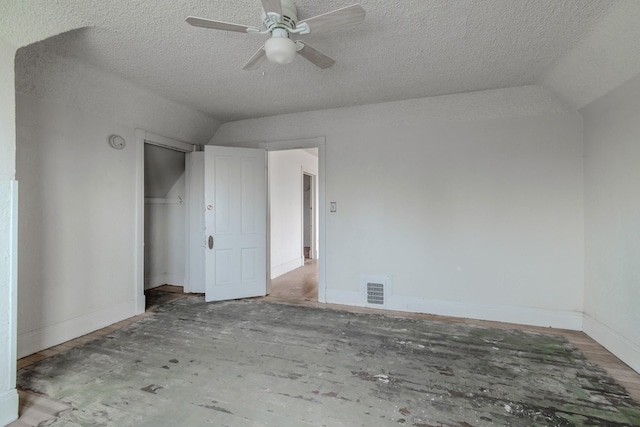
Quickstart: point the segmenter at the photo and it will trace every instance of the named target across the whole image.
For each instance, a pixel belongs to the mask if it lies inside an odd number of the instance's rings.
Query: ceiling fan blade
[[[349,6],[320,15],[300,21],[297,26],[299,27],[303,24],[307,25],[311,33],[315,33],[321,31],[329,31],[341,28],[342,27],[362,23],[366,14],[365,10],[358,4],[353,5]]]
[[[303,47],[296,52],[320,68],[325,69],[329,68],[335,64],[335,60],[307,44],[301,41],[297,41],[295,42]]]
[[[198,27],[238,32],[247,33],[249,29],[258,30],[254,27],[248,26],[212,20],[190,16],[186,18],[186,22],[193,26]]]
[[[266,54],[263,45],[249,60],[241,69],[248,71],[253,71],[259,68],[266,59]]]
[[[282,16],[282,9],[281,0],[261,0],[262,5],[265,12],[266,13],[276,13],[281,16]]]

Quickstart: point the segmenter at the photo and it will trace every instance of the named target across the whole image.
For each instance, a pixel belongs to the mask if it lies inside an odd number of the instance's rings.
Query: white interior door
[[[266,153],[264,149],[255,149],[209,146],[205,146],[205,225],[207,244],[205,251],[205,261],[206,301],[217,301],[266,295],[266,190]]]

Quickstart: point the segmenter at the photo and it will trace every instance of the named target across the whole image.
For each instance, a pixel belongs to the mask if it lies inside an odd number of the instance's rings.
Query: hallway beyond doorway
[[[306,260],[304,266],[298,268],[282,275],[272,280],[271,294],[266,298],[286,302],[312,301],[317,302],[318,298],[318,260]]]

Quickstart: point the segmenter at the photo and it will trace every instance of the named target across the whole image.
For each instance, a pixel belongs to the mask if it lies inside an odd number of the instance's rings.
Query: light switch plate
[[[330,202],[330,212],[337,212],[337,203],[335,202]]]

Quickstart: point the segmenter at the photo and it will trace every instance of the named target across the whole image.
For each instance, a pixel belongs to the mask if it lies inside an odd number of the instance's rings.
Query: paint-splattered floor
[[[19,371],[18,385],[73,404],[74,410],[66,412],[51,426],[400,426],[619,426],[640,425],[640,406],[602,370],[589,362],[569,343],[559,336],[440,322],[351,313],[251,300],[206,304],[201,297],[188,297],[160,306],[157,314],[109,335]]]

